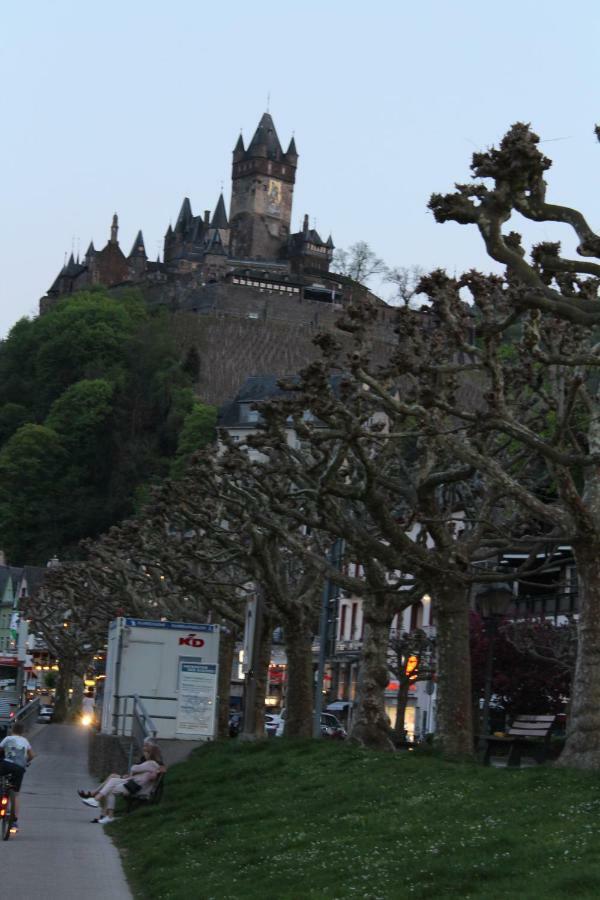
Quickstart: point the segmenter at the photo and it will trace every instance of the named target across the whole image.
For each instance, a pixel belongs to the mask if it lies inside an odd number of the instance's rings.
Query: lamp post
[[[490,725],[490,704],[492,689],[494,654],[494,647],[499,621],[505,613],[513,596],[513,592],[510,586],[504,582],[490,582],[479,587],[476,594],[476,604],[483,620],[488,641],[484,682],[484,701],[481,719],[481,729],[480,734],[482,739],[489,735]],[[484,747],[485,741],[481,740]]]

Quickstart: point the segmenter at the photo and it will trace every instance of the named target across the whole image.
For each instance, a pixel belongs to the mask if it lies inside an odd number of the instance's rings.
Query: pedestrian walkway
[[[0,842],[0,896],[23,900],[132,900],[123,872],[118,853],[102,826],[89,823],[95,812],[83,805],[77,795],[77,789],[91,787],[92,783],[87,771],[87,751],[88,733],[81,726],[52,724],[44,726],[30,739],[36,756],[24,779],[21,797],[20,832],[5,843]]]

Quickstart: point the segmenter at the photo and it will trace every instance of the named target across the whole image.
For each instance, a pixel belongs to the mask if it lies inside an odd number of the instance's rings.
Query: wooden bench
[[[516,716],[507,732],[503,736],[490,735],[483,738],[486,742],[486,746],[483,758],[484,765],[489,765],[494,750],[500,747],[508,747],[507,766],[516,767],[520,766],[522,755],[534,757],[538,763],[542,763],[546,760],[552,727],[556,717],[552,715],[533,716],[529,715]]]
[[[123,795],[126,813],[129,813],[139,806],[139,804],[158,804],[162,798],[164,785],[165,772],[161,772],[154,781],[151,792],[147,796],[131,795]]]

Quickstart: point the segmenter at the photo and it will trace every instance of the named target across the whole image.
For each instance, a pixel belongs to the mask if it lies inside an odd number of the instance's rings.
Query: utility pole
[[[337,595],[338,587],[332,584],[329,578],[325,578],[321,598],[321,607],[319,625],[319,653],[316,677],[313,728],[313,737],[318,739],[321,735],[321,717],[323,705],[323,689],[325,662],[327,655],[327,647],[330,628],[331,606],[331,600]],[[338,538],[334,543],[328,555],[330,563],[339,569],[343,550],[343,541]]]
[[[248,643],[249,653],[248,668],[245,675],[243,727],[239,737],[244,740],[254,740],[256,736],[256,693],[257,681],[256,672],[259,659],[262,636],[263,614],[263,600],[261,588],[257,588],[254,603],[248,608],[246,626],[249,639]]]

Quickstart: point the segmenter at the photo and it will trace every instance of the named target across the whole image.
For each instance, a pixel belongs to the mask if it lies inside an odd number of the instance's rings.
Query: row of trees
[[[312,706],[311,641],[324,577],[361,596],[366,622],[358,704],[352,736],[367,746],[392,746],[382,698],[388,679],[388,634],[393,616],[427,592],[432,599],[437,629],[438,737],[447,756],[469,756],[474,752],[469,620],[475,586],[535,578],[560,544],[572,546],[579,574],[579,629],[570,728],[562,763],[585,767],[600,765],[600,570],[600,436],[597,369],[600,359],[594,331],[600,315],[597,297],[600,266],[588,259],[600,252],[600,242],[578,212],[545,202],[547,161],[538,150],[538,137],[520,123],[509,131],[499,148],[473,157],[473,172],[479,180],[446,196],[434,195],[430,205],[437,219],[477,224],[491,255],[506,267],[504,277],[471,272],[458,279],[437,271],[421,279],[419,289],[429,304],[417,311],[407,304],[398,311],[397,340],[385,365],[374,365],[370,352],[370,328],[377,311],[366,305],[348,310],[340,328],[354,340],[349,353],[332,333],[318,337],[322,357],[285,386],[284,398],[261,405],[262,425],[242,446],[223,436],[219,448],[196,454],[180,479],[168,481],[155,491],[141,518],[131,520],[88,547],[82,569],[51,574],[45,591],[64,590],[78,578],[81,601],[135,612],[219,617],[230,635],[239,627],[247,593],[258,590],[265,606],[261,661],[255,673],[256,733],[260,734],[271,625],[283,623],[289,666],[288,735],[309,734]],[[557,243],[536,245],[528,258],[518,235],[501,231],[514,211],[535,221],[560,221],[575,228],[584,261],[563,258]],[[360,562],[361,578],[331,564],[331,547],[343,541],[347,560]],[[506,550],[519,550],[523,562],[509,570],[502,559]]]

